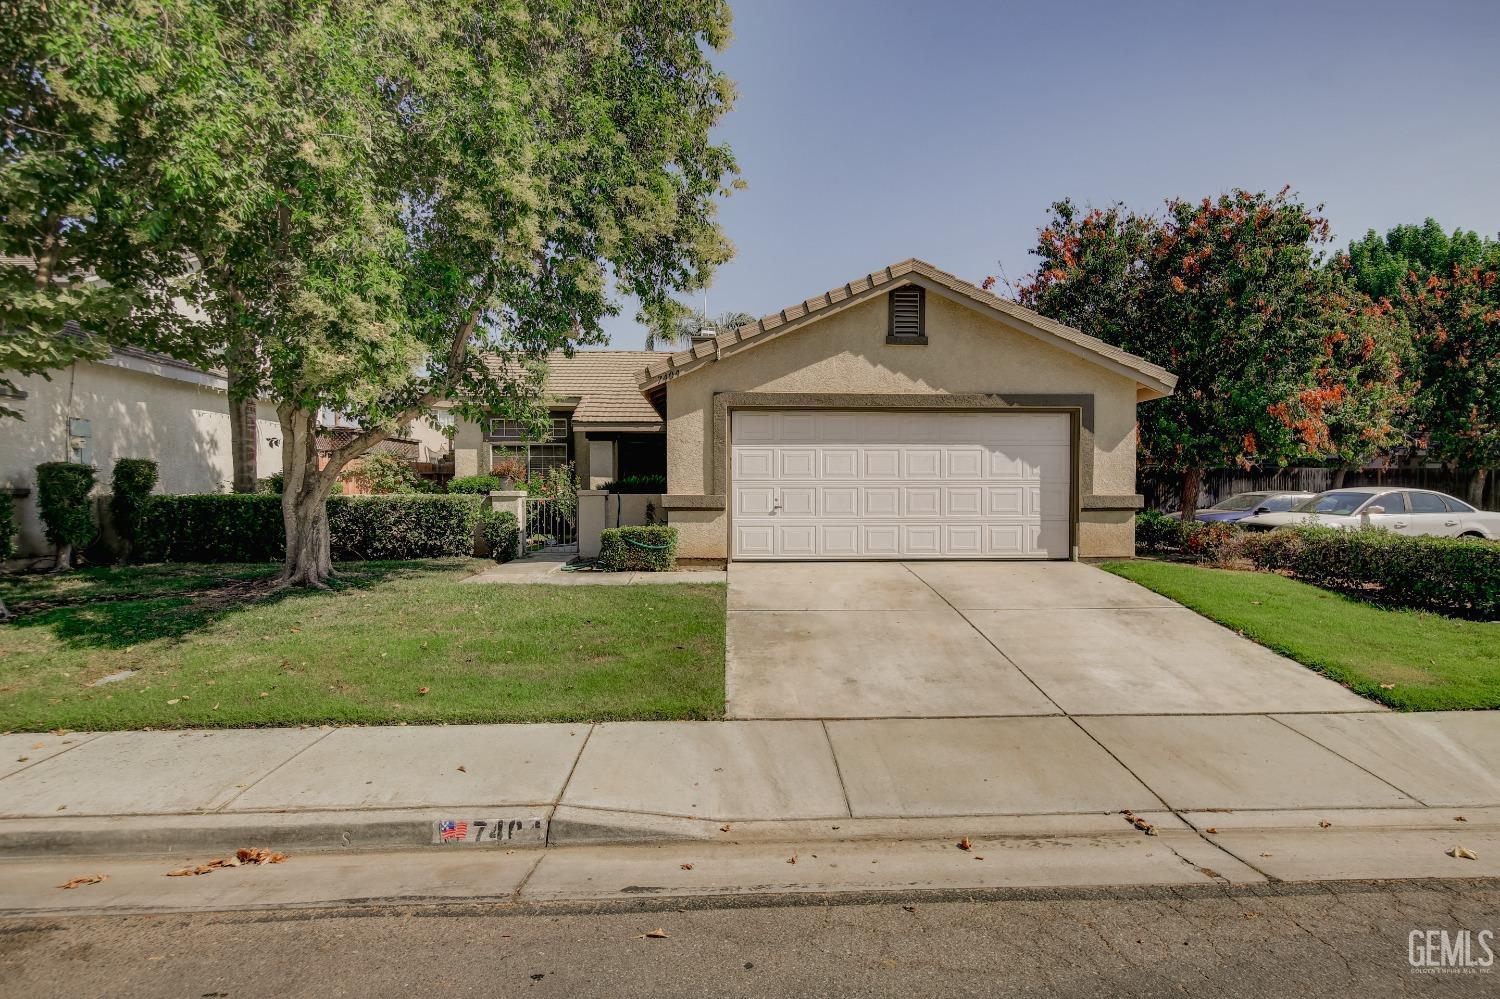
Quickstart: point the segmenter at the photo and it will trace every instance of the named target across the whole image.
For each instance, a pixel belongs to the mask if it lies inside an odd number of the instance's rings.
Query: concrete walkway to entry
[[[1385,710],[1291,660],[1281,657],[1151,591],[1089,565],[1069,562],[885,562],[877,563],[733,563],[729,571],[727,705],[732,718],[847,718],[1307,712],[1377,712]]]

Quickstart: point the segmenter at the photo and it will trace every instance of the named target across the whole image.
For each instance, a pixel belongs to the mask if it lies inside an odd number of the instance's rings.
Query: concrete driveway
[[[1362,712],[1382,709],[1293,661],[1283,658],[1129,581],[1078,562],[914,562],[910,563],[734,563],[729,570],[727,702],[731,718],[858,718],[1049,715],[1236,714],[1280,712]]]

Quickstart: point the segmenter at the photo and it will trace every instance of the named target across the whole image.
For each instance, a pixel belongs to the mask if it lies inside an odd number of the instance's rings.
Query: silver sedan
[[[1468,503],[1446,494],[1428,490],[1371,486],[1331,490],[1316,495],[1285,512],[1261,514],[1240,520],[1237,525],[1247,530],[1269,530],[1279,527],[1308,524],[1346,528],[1382,528],[1401,534],[1473,538],[1500,540],[1500,513],[1477,510]]]

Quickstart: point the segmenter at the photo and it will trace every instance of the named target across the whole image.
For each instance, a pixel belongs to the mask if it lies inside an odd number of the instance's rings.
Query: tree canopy
[[[1377,446],[1388,437],[1391,407],[1396,403],[1396,337],[1387,319],[1361,293],[1320,269],[1321,247],[1330,239],[1326,220],[1286,191],[1270,194],[1235,190],[1215,198],[1169,201],[1162,215],[1139,215],[1120,205],[1082,212],[1069,200],[1056,203],[1034,250],[1041,266],[1016,289],[1021,303],[1170,369],[1179,377],[1176,393],[1139,409],[1139,435],[1143,460],[1183,473],[1183,508],[1190,517],[1195,508],[1203,468],[1281,464],[1311,452],[1326,458]]]
[[[729,36],[729,7],[721,0],[635,0],[603,5],[574,0],[458,0],[436,5],[409,0],[169,0],[96,4],[63,0],[50,21],[80,51],[91,48],[145,64],[135,122],[118,137],[113,159],[147,173],[152,253],[183,262],[170,287],[207,315],[187,325],[187,352],[229,359],[238,376],[235,392],[275,400],[283,429],[288,582],[319,584],[330,572],[324,500],[342,468],[391,432],[443,403],[466,415],[495,412],[540,425],[540,360],[550,351],[603,341],[601,323],[628,294],[647,319],[669,313],[673,294],[700,288],[731,251],[716,222],[716,199],[734,184],[733,154],[708,134],[732,101],[733,87],[710,61]],[[321,461],[315,446],[318,413],[326,409],[353,418],[363,432]],[[41,61],[40,89],[65,94],[75,87],[73,62]],[[107,171],[99,201],[125,188]],[[93,232],[89,212],[74,210],[75,225]],[[15,44],[45,49],[55,44],[28,37]]]

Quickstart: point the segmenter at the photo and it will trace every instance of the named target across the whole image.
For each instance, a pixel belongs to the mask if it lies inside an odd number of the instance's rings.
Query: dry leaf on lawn
[[[423,686],[418,689],[418,695],[427,695],[430,691],[430,687]]]
[[[1453,858],[1463,859],[1478,860],[1477,854],[1461,845],[1457,845],[1446,853]]]
[[[76,877],[57,887],[63,889],[74,889],[81,886],[100,883],[107,880],[107,875],[102,873],[95,874]]]

